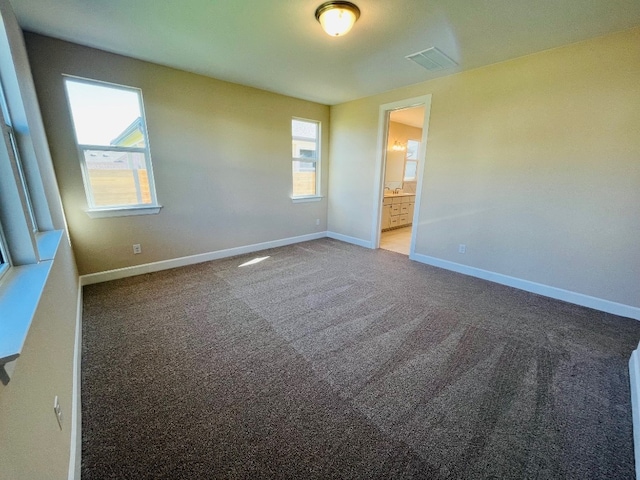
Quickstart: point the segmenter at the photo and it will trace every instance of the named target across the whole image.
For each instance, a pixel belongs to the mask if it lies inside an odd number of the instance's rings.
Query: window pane
[[[317,159],[317,151],[318,123],[292,119],[292,146],[293,150],[292,154],[293,158],[302,158]]]
[[[153,206],[157,204],[142,103],[142,95],[139,89],[74,78],[64,78],[83,170],[83,174],[88,203],[90,208]]]
[[[31,194],[27,184],[20,154],[12,125],[13,125],[8,108],[2,85],[0,85],[0,103],[2,119],[5,124],[6,135],[7,135],[21,182],[21,186],[25,196],[27,209],[29,214],[29,218],[33,232],[37,232],[38,230],[31,198]]]
[[[418,152],[420,144],[420,142],[413,140],[408,140],[407,145],[407,152],[406,156],[407,160],[417,160],[418,158]]]
[[[9,135],[9,139],[16,164],[22,188],[24,193],[32,231],[37,233],[38,229],[29,188],[28,188],[21,159],[12,127],[8,131]]]
[[[404,181],[412,181],[417,179],[417,161],[407,160],[405,164],[405,168]]]
[[[293,163],[292,167],[293,171],[293,197],[314,196],[318,194],[317,189],[318,178],[319,144],[319,122],[292,119],[292,151]]]
[[[294,138],[292,142],[293,150],[293,157],[296,158],[313,159],[317,159],[317,154],[316,143],[302,140],[298,140]]]
[[[84,149],[83,153],[86,166],[87,180],[90,184],[93,195],[94,205],[98,207],[121,205],[151,204],[150,186],[145,163],[145,156],[143,152],[125,152],[117,151]]]
[[[115,87],[92,84],[74,80],[68,79],[65,82],[69,98],[76,136],[78,144],[108,146],[112,145],[145,147],[145,142],[141,127],[141,121],[140,96],[138,91]]]
[[[316,166],[315,162],[309,162],[294,160],[293,163],[293,196],[309,196],[316,195]]]
[[[306,139],[314,141],[317,140],[318,133],[317,128],[317,123],[293,119],[292,122],[292,137],[297,138]]]
[[[0,278],[8,270],[9,266],[9,258],[7,254],[7,250],[5,241],[3,233],[0,227]]]

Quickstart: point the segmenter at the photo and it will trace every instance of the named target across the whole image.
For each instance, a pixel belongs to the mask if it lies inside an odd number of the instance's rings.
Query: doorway
[[[416,230],[416,223],[419,216],[419,208],[426,147],[427,129],[430,106],[430,96],[380,106],[380,127],[379,131],[380,165],[379,191],[376,200],[377,221],[373,235],[375,247],[407,255],[411,258],[415,248]]]

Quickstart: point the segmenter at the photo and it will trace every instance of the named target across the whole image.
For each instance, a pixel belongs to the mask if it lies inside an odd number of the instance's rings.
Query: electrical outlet
[[[320,224],[320,219],[316,219],[316,226],[319,226]]]
[[[466,245],[460,243],[458,251],[461,255],[462,254],[466,253]]]
[[[133,253],[136,254],[141,254],[141,244],[134,244],[133,247]]]
[[[54,413],[56,417],[59,426],[62,431],[63,425],[63,416],[59,401],[58,396],[55,396],[54,403]]]

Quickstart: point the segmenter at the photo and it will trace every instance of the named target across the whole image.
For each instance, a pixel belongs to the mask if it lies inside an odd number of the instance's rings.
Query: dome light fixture
[[[327,34],[331,36],[341,36],[349,32],[360,15],[360,9],[354,4],[347,1],[328,1],[319,6],[316,10],[315,16]]]

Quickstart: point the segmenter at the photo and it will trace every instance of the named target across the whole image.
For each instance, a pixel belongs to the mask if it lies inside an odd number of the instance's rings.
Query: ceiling
[[[395,122],[411,126],[413,127],[422,128],[424,123],[424,119],[425,107],[420,105],[419,107],[415,107],[396,110],[390,112],[389,121]]]
[[[237,83],[330,105],[336,104],[464,70],[471,69],[640,25],[640,0],[353,0],[361,9],[361,17],[349,34],[335,39],[322,31],[313,14],[322,0],[191,0],[187,2],[147,0],[10,0],[22,27],[27,30],[129,56]],[[430,72],[407,60],[405,56],[435,46],[456,62],[458,67],[438,72]]]

